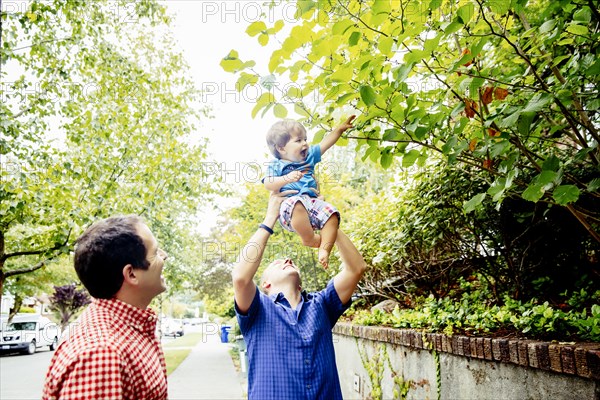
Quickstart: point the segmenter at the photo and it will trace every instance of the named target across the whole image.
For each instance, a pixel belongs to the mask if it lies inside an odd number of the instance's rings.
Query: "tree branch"
[[[381,34],[383,36],[388,37],[390,36],[383,32],[371,27],[362,20],[359,16],[352,14],[346,6],[339,0],[338,0],[338,4],[353,18],[360,22],[361,23],[368,29],[374,32]]]
[[[50,248],[37,250],[21,251],[10,253],[2,254],[0,257],[0,265],[3,265],[5,261],[9,258],[28,255],[37,255],[46,253],[54,251],[59,249],[67,244],[72,231],[72,227],[68,232],[66,240],[62,243],[56,243],[54,246]],[[2,238],[3,240],[3,235]]]

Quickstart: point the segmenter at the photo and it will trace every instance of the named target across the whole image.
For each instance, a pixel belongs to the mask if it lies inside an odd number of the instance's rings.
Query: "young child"
[[[309,146],[307,142],[306,129],[299,123],[292,120],[283,120],[276,123],[272,126],[267,134],[267,143],[271,152],[276,158],[269,163],[266,176],[263,181],[266,189],[270,191],[281,192],[288,190],[295,190],[299,192],[292,195],[281,204],[280,213],[280,223],[287,230],[298,233],[304,245],[318,248],[318,260],[327,269],[330,253],[337,236],[340,218],[339,212],[335,207],[319,198],[318,186],[314,176],[316,164],[321,161],[321,157],[329,148],[333,146],[346,130],[353,127],[352,122],[356,115],[352,115],[343,123],[336,128],[317,145]],[[320,230],[320,235],[315,233],[314,230]]]

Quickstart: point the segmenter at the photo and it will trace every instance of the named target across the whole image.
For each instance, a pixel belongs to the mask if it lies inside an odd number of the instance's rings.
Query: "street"
[[[35,354],[31,355],[5,354],[0,356],[0,400],[32,400],[41,398],[45,375],[51,359],[54,352],[47,349],[48,348],[39,349]]]

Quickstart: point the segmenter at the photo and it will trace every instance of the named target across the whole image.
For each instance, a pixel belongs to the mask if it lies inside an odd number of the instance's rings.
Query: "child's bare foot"
[[[329,250],[322,247],[320,249],[319,247],[318,256],[319,262],[326,270],[328,267],[328,263],[330,252]]]

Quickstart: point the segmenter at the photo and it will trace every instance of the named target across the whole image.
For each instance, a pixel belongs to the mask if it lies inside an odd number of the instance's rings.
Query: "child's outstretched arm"
[[[296,182],[300,180],[305,173],[302,171],[294,171],[282,176],[268,176],[264,178],[264,187],[268,190],[277,193],[285,185],[289,183]]]
[[[355,119],[356,115],[351,115],[346,121],[337,127],[321,141],[320,146],[321,154],[324,154],[327,150],[333,146],[345,131],[353,127],[352,122]]]

